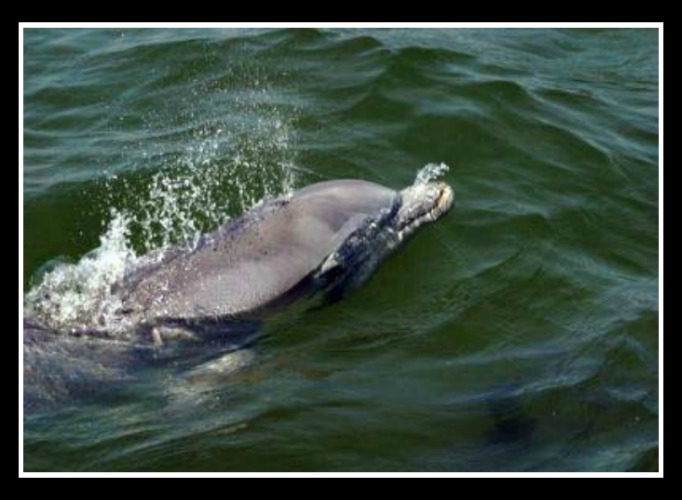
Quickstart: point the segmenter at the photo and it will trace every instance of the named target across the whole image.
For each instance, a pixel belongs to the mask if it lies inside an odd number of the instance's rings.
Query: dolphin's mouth
[[[433,206],[428,213],[435,220],[450,210],[454,203],[454,191],[450,186],[444,183],[437,184],[438,194]]]
[[[430,183],[413,185],[401,191],[402,203],[397,216],[397,228],[401,238],[410,234],[417,228],[423,224],[435,221],[449,211],[454,204],[455,195],[453,189],[448,185],[442,182],[432,182]]]

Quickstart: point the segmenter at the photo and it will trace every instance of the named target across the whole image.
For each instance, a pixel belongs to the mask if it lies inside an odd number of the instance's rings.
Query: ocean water
[[[143,383],[83,400],[64,400],[23,414],[23,453],[25,471],[316,471],[333,472],[658,471],[659,441],[659,172],[658,31],[654,29],[25,29],[23,33],[23,259],[25,308],[67,322],[89,311],[119,271],[148,251],[187,241],[228,221],[265,197],[279,195],[320,180],[358,177],[401,189],[428,164],[447,164],[443,177],[456,191],[457,205],[446,217],[421,231],[381,267],[363,287],[329,307],[285,315],[268,323],[253,359],[241,370],[221,380],[189,381],[168,370],[148,371]]]

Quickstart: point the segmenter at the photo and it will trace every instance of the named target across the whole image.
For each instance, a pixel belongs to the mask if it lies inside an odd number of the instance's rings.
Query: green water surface
[[[138,253],[182,238],[188,223],[209,231],[266,195],[279,194],[323,179],[362,178],[397,188],[408,186],[423,165],[443,162],[451,168],[444,178],[456,191],[457,203],[452,213],[422,231],[376,272],[364,287],[332,306],[268,323],[255,363],[235,376],[207,387],[175,383],[172,373],[150,373],[148,382],[115,399],[61,405],[24,415],[24,469],[32,471],[658,471],[659,392],[658,293],[659,176],[658,30],[652,29],[50,29],[24,28],[23,135],[24,291],[38,283],[45,266],[61,261],[75,262],[100,243],[115,209],[131,217],[129,240]]]

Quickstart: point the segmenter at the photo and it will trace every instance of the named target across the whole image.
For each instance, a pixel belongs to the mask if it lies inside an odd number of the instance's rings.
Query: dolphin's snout
[[[403,231],[410,232],[425,223],[435,221],[451,209],[454,204],[455,197],[453,189],[446,183],[439,181],[416,184],[402,190],[401,193],[401,207],[398,216],[399,225]]]
[[[435,187],[436,187],[438,194],[436,199],[434,209],[438,210],[438,215],[442,215],[451,209],[454,205],[455,199],[455,195],[454,191],[451,186],[443,182],[438,182]]]

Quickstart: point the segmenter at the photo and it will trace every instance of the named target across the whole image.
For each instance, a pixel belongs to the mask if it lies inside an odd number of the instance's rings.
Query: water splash
[[[37,318],[47,327],[59,330],[74,330],[76,324],[81,328],[97,328],[109,324],[114,311],[121,305],[109,292],[111,285],[122,277],[137,258],[128,243],[127,237],[129,220],[125,214],[112,209],[110,222],[106,231],[100,238],[100,246],[87,254],[77,263],[60,263],[44,274],[39,284],[31,289],[25,296],[24,309],[24,316]]]
[[[120,201],[111,199],[109,203],[131,214],[131,237],[136,248],[141,252],[178,243],[190,243],[198,238],[200,234],[214,229],[228,221],[231,215],[242,213],[264,198],[292,192],[296,184],[295,147],[295,128],[296,110],[272,103],[272,93],[268,88],[267,79],[257,72],[251,89],[234,93],[221,88],[208,87],[203,89],[204,104],[200,111],[206,118],[198,124],[193,117],[183,133],[186,137],[177,140],[175,130],[167,141],[154,145],[144,144],[143,165],[156,173],[142,180],[146,190],[139,194],[139,188],[127,189],[131,194]],[[162,127],[166,117],[163,113],[148,122],[148,128]],[[191,107],[200,95],[193,94],[187,105]],[[222,109],[218,117],[216,111],[206,107]],[[175,145],[185,142],[180,150]]]
[[[266,80],[262,77],[255,80],[250,92],[241,92],[238,96],[213,89],[200,89],[187,101],[182,101],[189,109],[153,111],[146,121],[149,135],[140,141],[137,151],[127,151],[135,165],[134,175],[111,174],[105,179],[106,195],[102,201],[108,209],[109,220],[101,237],[99,246],[75,263],[55,262],[50,270],[44,272],[24,298],[24,313],[46,326],[61,331],[72,331],[92,328],[122,333],[128,327],[117,318],[115,312],[121,305],[120,298],[111,291],[114,284],[139,266],[148,264],[151,257],[161,258],[168,247],[177,244],[193,246],[202,234],[227,222],[231,216],[244,212],[264,198],[293,192],[296,181],[295,157],[293,148],[295,111],[272,104]],[[221,103],[222,115],[216,118],[210,112]],[[180,128],[165,122],[184,120]],[[195,117],[195,113],[203,117],[200,123]]]
[[[421,168],[418,172],[412,185],[418,185],[427,183],[435,180],[441,177],[447,173],[450,169],[450,167],[444,163],[438,163],[440,164],[430,163]]]

